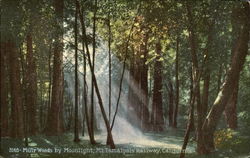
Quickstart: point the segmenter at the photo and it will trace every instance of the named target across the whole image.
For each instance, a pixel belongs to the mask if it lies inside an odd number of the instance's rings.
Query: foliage
[[[220,149],[224,149],[229,147],[234,144],[238,142],[235,142],[235,134],[233,130],[229,129],[221,129],[223,130],[219,130],[215,132],[215,136],[214,139],[216,148]]]
[[[244,68],[242,74],[240,81],[240,87],[238,99],[238,104],[239,106],[238,111],[238,115],[240,126],[239,124],[242,133],[246,135],[250,136],[250,132],[249,134],[250,128],[250,106],[249,108],[250,100],[250,91],[249,87],[250,83],[250,74],[249,70],[250,66],[250,57],[248,57]]]
[[[249,137],[247,137],[240,135],[240,133],[234,130],[227,128],[228,129],[223,129],[216,131],[214,137],[215,147],[220,150],[234,151],[235,152],[244,153],[249,152]]]

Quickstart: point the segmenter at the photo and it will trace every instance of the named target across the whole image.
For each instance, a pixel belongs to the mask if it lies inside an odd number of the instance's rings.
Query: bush
[[[220,150],[226,150],[233,151],[239,153],[247,153],[250,151],[249,148],[249,139],[250,138],[239,135],[239,133],[233,130],[228,128],[229,129],[224,129],[216,131],[214,137],[215,147]]]

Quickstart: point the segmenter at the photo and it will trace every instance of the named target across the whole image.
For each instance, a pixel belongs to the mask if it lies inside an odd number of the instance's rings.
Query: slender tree
[[[174,94],[173,85],[171,80],[169,80],[168,83],[168,88],[167,86],[168,94],[168,114],[169,126],[172,127],[173,127],[173,122],[174,106]]]
[[[176,88],[175,95],[175,106],[174,110],[173,123],[173,127],[176,128],[177,126],[178,108],[179,110],[179,37],[177,34],[176,45],[176,52],[175,67],[175,90]]]
[[[79,91],[78,86],[79,86],[78,83],[78,41],[77,37],[78,33],[78,27],[77,23],[78,13],[77,1],[75,0],[75,9],[76,7],[75,14],[75,22],[74,26],[75,42],[75,114],[74,119],[75,117],[74,132],[74,142],[78,142],[80,141],[79,136],[79,132],[78,115],[78,89]]]
[[[92,46],[93,50],[92,55],[92,59],[93,69],[95,72],[95,61],[96,45],[96,22],[97,6],[97,0],[95,0],[94,3],[94,7],[93,24],[93,28],[92,39],[93,37]],[[93,137],[93,139],[95,139],[94,136],[94,129],[95,121],[94,104],[94,95],[95,97],[94,88],[94,80],[92,75],[91,86],[91,95],[90,106],[91,104],[90,111],[91,109],[90,114],[91,114],[90,121],[90,126]]]
[[[115,144],[114,143],[111,128],[108,119],[107,115],[106,115],[102,99],[100,93],[99,89],[95,75],[93,67],[91,60],[91,58],[90,53],[88,48],[88,44],[86,40],[83,41],[85,41],[86,53],[88,61],[92,76],[93,76],[93,81],[95,90],[99,103],[100,108],[104,121],[107,131],[108,137],[110,140],[110,148],[114,149],[115,148]],[[79,13],[81,21],[83,37],[83,39],[87,39],[85,23],[84,24],[84,19],[83,15],[79,10]],[[78,1],[77,0],[77,5],[80,9],[80,5]]]
[[[140,84],[142,94],[141,95],[141,128],[144,130],[148,130],[149,126],[149,110],[148,105],[149,107],[148,99],[149,101],[148,94],[148,67],[147,63],[148,53],[148,42],[149,38],[148,31],[149,30],[145,29],[144,30],[142,33],[142,41],[140,50],[141,48],[143,58],[140,58],[141,62],[141,80]]]
[[[111,99],[112,95],[111,91],[112,87],[112,82],[111,77],[112,73],[111,75],[112,70],[111,59],[112,61],[111,54],[111,43],[112,37],[111,26],[110,9],[109,7],[108,18],[108,50],[109,66],[109,123],[111,120],[111,109],[112,101]]]
[[[85,46],[87,47],[84,47],[87,42],[86,40],[87,40],[85,31],[84,16],[84,10],[82,5],[80,9],[80,5],[78,1],[77,0],[77,5],[78,9],[80,22],[81,24],[82,38],[83,55],[84,61],[83,59],[84,64],[83,68],[84,70],[84,74],[83,78],[84,82],[84,104],[85,112],[86,122],[88,133],[90,139],[90,143],[92,144],[96,144],[95,140],[93,136],[93,132],[91,131],[90,122],[90,118],[88,110],[88,103],[87,96],[87,92],[86,75],[87,61],[86,63],[87,58],[86,54],[86,50],[88,50],[88,45]]]

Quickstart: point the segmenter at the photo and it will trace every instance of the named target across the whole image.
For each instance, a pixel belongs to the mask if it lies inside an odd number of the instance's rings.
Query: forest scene
[[[250,23],[250,1],[246,0],[231,1],[191,0],[176,1],[172,0],[0,0],[0,95],[0,145],[0,158],[68,158],[87,157],[94,158],[101,157],[185,158],[250,158],[250,57],[249,53]]]

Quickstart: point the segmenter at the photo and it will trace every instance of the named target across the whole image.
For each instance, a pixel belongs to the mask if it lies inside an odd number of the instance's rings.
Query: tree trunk
[[[176,128],[177,128],[177,119],[178,115],[179,99],[179,37],[178,35],[176,42],[176,52],[175,67],[175,74],[176,86],[175,101],[175,106],[173,120],[173,127]]]
[[[23,81],[21,86],[22,86],[23,95],[22,96],[23,100],[22,100],[24,112],[23,111],[24,117],[23,116],[24,124],[24,135],[25,139],[24,140],[25,146],[28,146],[28,109],[26,104],[28,99],[27,90],[27,85],[26,81],[27,83],[26,71],[27,63],[24,59],[24,54],[22,50],[23,43],[20,48],[20,53],[19,53],[21,65],[21,77]]]
[[[77,4],[79,15],[79,17],[81,25],[81,30],[83,35],[82,36],[82,46],[84,51],[83,52],[83,58],[84,66],[83,64],[84,72],[84,103],[85,112],[86,122],[87,128],[90,141],[90,142],[92,145],[96,144],[95,140],[91,131],[90,123],[90,119],[88,107],[87,93],[88,93],[87,87],[86,76],[87,70],[86,72],[87,65],[87,61],[86,63],[87,58],[86,53],[88,45],[86,45],[86,48],[84,47],[86,43],[86,38],[84,34],[85,30],[84,21],[84,13],[83,6],[81,10],[77,0]]]
[[[237,41],[237,45],[233,56],[231,65],[228,71],[227,75],[220,92],[217,97],[209,113],[204,122],[202,130],[203,132],[203,138],[207,142],[201,145],[203,145],[203,150],[197,152],[202,153],[209,153],[213,151],[214,149],[214,143],[213,138],[217,125],[224,110],[228,102],[228,98],[232,97],[233,91],[236,87],[235,80],[240,77],[239,76],[244,64],[246,56],[248,52],[249,32],[250,25],[249,22],[250,8],[248,3],[244,3],[244,9],[242,9],[243,16],[244,16],[242,21],[244,22],[239,37]]]
[[[104,121],[107,131],[108,137],[110,140],[110,148],[114,149],[115,148],[115,144],[114,143],[112,134],[111,129],[107,115],[106,115],[102,100],[98,86],[94,71],[93,66],[91,60],[90,53],[88,48],[88,44],[86,40],[84,40],[85,45],[86,49],[87,58],[89,63],[89,65],[93,79],[94,86],[97,96],[99,103],[99,104]],[[84,21],[84,17],[82,13],[79,8],[80,21],[82,26],[83,35],[83,39],[87,39],[86,30]],[[79,2],[77,0],[77,7],[80,8]]]
[[[57,20],[56,29],[55,27],[56,32],[55,37],[54,56],[53,63],[53,76],[51,106],[49,110],[49,111],[45,133],[48,135],[57,135],[61,133],[63,131],[62,126],[62,120],[61,120],[63,104],[62,106],[61,102],[62,104],[63,94],[63,81],[64,83],[63,76],[63,4],[63,0],[54,0],[55,10]]]
[[[109,10],[108,19],[108,50],[109,66],[109,122],[111,122],[111,104],[112,106],[111,99],[111,91],[112,93],[111,89],[112,87],[111,83],[112,85],[111,81],[112,83],[111,78],[111,74],[112,70],[111,63],[111,35],[112,37],[111,29],[110,16],[110,12]]]
[[[141,60],[142,60],[141,80],[141,86],[142,96],[141,94],[142,112],[141,116],[142,124],[142,129],[147,130],[149,129],[149,118],[148,101],[148,65],[146,64],[148,55],[148,33],[145,31],[143,35],[143,43],[141,45],[141,49],[143,57]]]
[[[188,144],[189,139],[190,135],[191,132],[193,127],[194,121],[194,110],[195,96],[193,95],[191,95],[192,97],[190,101],[189,118],[187,127],[184,137],[184,141],[182,146],[181,155],[180,153],[180,158],[184,158],[185,156],[185,151]]]
[[[129,79],[128,84],[129,82],[128,93],[128,110],[127,115],[129,122],[131,122],[135,127],[136,125],[137,120],[136,116],[136,112],[134,106],[135,108],[135,97],[136,95],[134,90],[135,88],[134,73],[135,75],[135,54],[133,50],[133,54],[132,52],[130,58],[129,75]]]
[[[29,125],[28,129],[28,133],[31,135],[35,135],[38,131],[38,127],[37,108],[37,79],[36,64],[34,55],[33,50],[32,36],[29,32],[26,38],[27,46],[27,65],[26,76],[27,82],[26,80],[26,85],[27,91],[26,89],[27,97],[27,107],[28,121],[27,119]]]
[[[52,68],[51,64],[52,54],[51,45],[53,44],[50,44],[49,49],[48,65],[49,69],[49,73],[48,75],[49,79],[48,94],[48,101],[47,106],[45,110],[45,112],[43,124],[43,129],[45,128],[47,119],[48,117],[49,110],[51,106],[51,96],[52,80]]]
[[[94,80],[92,75],[91,86],[91,92],[90,109],[90,126],[93,137],[93,139],[95,139],[94,137],[94,133],[95,127],[94,129],[95,124],[95,120],[94,105],[94,82],[93,84]],[[95,61],[96,45],[96,21],[97,5],[97,0],[95,0],[94,3],[94,8],[93,25],[93,32],[92,39],[93,37],[92,46],[93,50],[92,55],[92,59],[93,71],[95,71]]]
[[[197,117],[197,151],[203,150],[201,144],[203,144],[202,134],[203,112],[201,101],[200,92],[200,75],[201,73],[199,69],[199,65],[197,55],[197,38],[195,30],[195,26],[193,22],[193,15],[192,11],[190,7],[190,2],[187,2],[187,13],[189,24],[189,28],[188,26],[189,32],[189,37],[191,52],[192,63],[193,87],[193,94],[196,99]]]
[[[1,133],[0,137],[8,136],[9,132],[9,115],[8,108],[9,110],[8,103],[8,89],[7,84],[8,86],[7,79],[7,56],[6,47],[6,43],[2,42],[0,43],[1,63],[0,61],[1,67],[0,74],[0,89],[1,97],[0,101],[1,107],[1,125]]]
[[[173,85],[171,80],[169,80],[168,85],[168,110],[169,126],[172,127],[173,127],[173,123],[174,109],[174,94]]]
[[[202,97],[202,103],[203,115],[202,113],[203,119],[201,120],[204,120],[207,113],[208,107],[209,92],[210,80],[210,72],[208,69],[205,73],[204,80],[203,90]]]
[[[195,103],[195,98],[193,90],[194,90],[193,79],[192,66],[190,69],[190,92],[189,101],[190,107],[192,106],[194,107]],[[190,120],[191,126],[190,124],[191,131],[194,131],[195,129],[194,118],[194,114],[189,116],[192,118],[190,118],[191,122]],[[194,108],[192,110],[194,111]]]
[[[162,63],[163,62],[159,61],[161,54],[161,45],[159,40],[156,44],[156,50],[157,56],[155,61],[154,74],[154,83],[153,92],[153,96],[154,118],[155,116],[154,123],[154,130],[157,131],[163,131],[164,129],[164,120],[163,113],[162,96]]]
[[[220,92],[221,87],[221,83],[223,70],[223,65],[221,62],[218,73],[217,86],[217,92],[216,90],[217,94]]]
[[[23,113],[22,98],[21,94],[22,94],[21,90],[20,71],[20,65],[18,57],[19,57],[16,45],[10,41],[8,41],[7,46],[7,52],[9,55],[9,64],[10,68],[9,73],[10,73],[9,78],[10,76],[11,98],[12,103],[11,113],[11,117],[12,131],[11,133],[12,137],[24,137],[24,130]]]
[[[237,102],[239,86],[239,78],[235,79],[235,87],[231,96],[225,109],[225,116],[228,128],[235,129],[237,128]]]
[[[225,109],[225,118],[228,128],[235,129],[237,128],[237,101],[238,95],[239,83],[240,77],[239,77],[235,79],[235,89],[234,89],[232,94]],[[240,25],[238,25],[238,20],[239,8],[235,7],[236,8],[233,8],[231,16],[232,34],[232,52],[231,57],[235,56],[234,55],[235,50],[237,47],[236,43],[234,42],[238,39],[237,38],[238,33],[239,35]]]
[[[80,141],[79,136],[79,132],[78,115],[78,96],[79,98],[78,92],[79,88],[78,90],[78,38],[77,40],[78,30],[77,22],[78,8],[76,7],[77,5],[77,1],[75,0],[75,8],[76,6],[75,15],[75,22],[74,26],[75,40],[75,114],[74,119],[75,117],[74,128],[74,142],[78,142]]]

